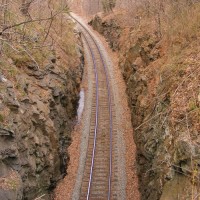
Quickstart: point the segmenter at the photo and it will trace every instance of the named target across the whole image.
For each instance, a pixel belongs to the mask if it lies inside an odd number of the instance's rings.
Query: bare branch
[[[36,22],[40,21],[44,21],[51,20],[62,12],[63,11],[61,11],[56,13],[50,17],[41,19],[37,19],[25,21],[12,25],[8,26],[4,28],[3,29],[0,33],[0,35],[4,34],[2,33],[9,29],[19,26],[24,24]]]

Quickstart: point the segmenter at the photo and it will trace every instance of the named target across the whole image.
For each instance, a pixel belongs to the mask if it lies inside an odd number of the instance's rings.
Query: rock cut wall
[[[199,134],[199,90],[198,81],[200,77],[199,70],[198,72],[200,56],[198,52],[200,48],[195,37],[192,40],[189,44],[185,43],[183,38],[177,38],[172,47],[168,44],[173,44],[167,37],[160,38],[157,32],[152,29],[141,31],[142,27],[121,28],[121,33],[120,37],[108,37],[112,32],[116,32],[115,27],[108,27],[104,24],[110,23],[111,20],[116,20],[116,15],[106,20],[95,17],[91,23],[95,30],[99,31],[108,41],[112,47],[113,39],[118,45],[119,65],[127,87],[127,92],[132,115],[132,123],[135,130],[133,135],[137,148],[137,166],[141,196],[145,200],[165,200],[190,199],[199,194],[199,173],[200,169]]]
[[[79,51],[79,58],[74,58],[74,66],[70,65],[63,66],[61,63],[62,58],[59,56],[50,56],[46,65],[40,68],[32,61],[26,62],[17,62],[13,59],[8,59],[7,68],[2,68],[1,72],[0,91],[0,199],[5,200],[10,199],[14,200],[27,199],[33,199],[44,194],[48,199],[47,194],[66,173],[66,169],[69,159],[67,149],[71,142],[71,132],[76,120],[76,112],[79,96],[80,85],[83,69],[81,53]],[[11,77],[6,71],[10,69]]]

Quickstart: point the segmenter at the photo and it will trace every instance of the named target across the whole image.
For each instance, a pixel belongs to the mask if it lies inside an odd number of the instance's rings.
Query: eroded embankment
[[[115,51],[118,46],[119,60],[119,66],[127,86],[127,93],[129,97],[129,104],[132,114],[132,123],[135,130],[133,135],[137,146],[137,153],[138,172],[140,188],[142,195],[142,199],[146,200],[167,199],[173,200],[180,199],[188,199],[198,195],[199,185],[199,166],[200,162],[199,141],[199,88],[198,81],[200,77],[199,71],[200,49],[195,38],[187,44],[182,40],[179,37],[171,49],[168,38],[162,38],[158,37],[157,33],[152,31],[143,31],[134,27],[124,28],[118,24],[114,17],[108,17],[104,20],[97,16],[90,24],[106,38]],[[121,32],[121,36],[117,33]]]

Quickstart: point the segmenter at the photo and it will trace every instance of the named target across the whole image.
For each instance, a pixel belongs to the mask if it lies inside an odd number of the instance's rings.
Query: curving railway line
[[[93,67],[94,77],[92,107],[90,122],[89,141],[88,139],[87,155],[85,161],[84,172],[81,185],[79,199],[82,200],[95,200],[99,199],[104,200],[113,200],[118,199],[117,186],[118,181],[117,174],[117,148],[116,141],[117,139],[115,127],[115,111],[111,85],[107,66],[102,53],[96,41],[86,27],[80,23],[77,19],[72,16],[71,17],[80,25],[80,29],[82,34],[82,38],[86,45],[90,53],[91,58]]]

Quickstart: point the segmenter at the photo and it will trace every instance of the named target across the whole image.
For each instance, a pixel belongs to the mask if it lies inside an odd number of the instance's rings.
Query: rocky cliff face
[[[105,37],[108,42],[110,46],[113,51],[119,50],[119,40],[121,32],[121,28],[116,21],[117,20],[112,19],[108,20],[102,20],[102,18],[97,15],[96,14],[95,18],[90,21],[89,24],[90,25],[94,28],[93,29],[97,31]]]
[[[74,61],[74,67],[72,64],[64,65],[61,57],[54,52],[54,56],[50,56],[46,65],[40,68],[31,60],[22,60],[18,58],[11,58],[3,57],[1,64],[0,97],[0,191],[0,200],[14,199],[18,200],[23,199],[33,199],[47,193],[65,174],[69,157],[67,153],[67,149],[71,142],[71,133],[76,117],[76,111],[79,95],[79,88],[83,69],[81,61],[82,57],[79,51],[79,56],[71,57]]]
[[[163,52],[164,41],[157,39],[156,35],[152,34],[146,35],[142,34],[132,40],[125,54],[121,60],[120,65],[124,78],[127,83],[127,92],[129,96],[129,104],[132,111],[132,122],[135,129],[134,137],[138,148],[138,172],[141,185],[141,191],[144,199],[177,199],[177,195],[182,199],[190,199],[192,195],[198,194],[199,182],[195,180],[199,178],[199,167],[200,157],[198,136],[199,128],[199,119],[196,118],[199,112],[199,102],[198,98],[199,92],[195,79],[200,77],[198,73],[189,77],[191,72],[196,69],[192,67],[192,62],[197,64],[200,57],[196,57],[191,63],[191,50],[189,48],[179,52],[179,56],[173,55],[167,56],[168,52]],[[193,95],[189,92],[190,88],[194,92]],[[173,188],[173,195],[171,191]]]
[[[179,38],[171,49],[166,38],[159,39],[156,32],[144,32],[133,28],[123,35],[123,28],[119,44],[119,55],[120,59],[119,64],[121,70],[125,81],[127,85],[127,92],[129,99],[129,103],[132,113],[132,123],[135,130],[134,137],[138,153],[137,159],[138,165],[138,173],[140,184],[140,191],[144,200],[153,200],[160,199],[164,200],[189,199],[199,194],[199,172],[200,168],[199,135],[200,130],[199,123],[199,90],[198,82],[200,75],[198,71],[199,67],[200,54],[198,53],[200,48],[196,43],[195,39],[189,44],[183,44]],[[99,30],[106,28],[102,22],[94,29]],[[104,37],[108,38],[112,31],[107,30],[109,33]]]

